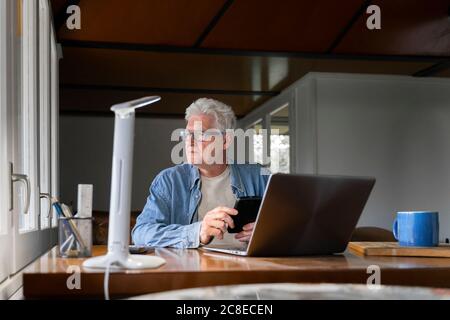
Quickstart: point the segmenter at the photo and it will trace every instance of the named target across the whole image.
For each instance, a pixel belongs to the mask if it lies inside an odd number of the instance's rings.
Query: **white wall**
[[[448,79],[402,77],[404,76],[385,76],[311,73],[286,90],[296,92],[297,110],[297,171],[307,173],[363,175],[377,177],[377,182],[358,225],[378,226],[390,229],[396,212],[402,210],[436,210],[440,212],[441,239],[450,238],[450,83]]]
[[[69,203],[71,200],[76,208],[77,188],[78,183],[88,183],[94,185],[93,209],[109,211],[109,207],[114,117],[84,116],[78,116],[61,115],[60,120],[60,173],[61,201]],[[155,175],[163,169],[172,166],[170,155],[172,147],[175,143],[170,141],[170,135],[175,128],[184,127],[185,123],[183,119],[136,118],[132,199],[131,210],[141,210],[145,203],[149,186]]]

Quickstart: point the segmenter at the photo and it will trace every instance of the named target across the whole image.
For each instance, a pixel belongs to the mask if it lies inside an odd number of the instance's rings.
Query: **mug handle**
[[[395,239],[398,240],[398,222],[397,218],[396,218],[393,224],[393,234]]]

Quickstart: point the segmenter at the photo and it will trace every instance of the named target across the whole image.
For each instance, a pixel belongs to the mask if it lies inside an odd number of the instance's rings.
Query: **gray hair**
[[[185,119],[188,120],[191,116],[198,115],[212,115],[215,119],[217,128],[222,131],[229,129],[235,129],[236,125],[236,117],[234,112],[231,107],[220,101],[208,98],[199,98],[190,105],[186,110],[185,115]]]

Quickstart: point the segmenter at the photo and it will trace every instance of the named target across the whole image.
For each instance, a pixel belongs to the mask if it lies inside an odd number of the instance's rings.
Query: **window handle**
[[[50,194],[48,193],[40,193],[40,199],[46,198],[48,200],[49,208],[48,212],[47,217],[50,221],[51,217],[52,209],[52,199]]]
[[[13,165],[14,164],[10,163],[10,174],[11,178],[10,183],[10,210],[12,210],[14,201],[13,200],[13,183],[16,182],[21,182],[25,185],[26,189],[26,199],[24,211],[24,214],[27,214],[29,210],[31,193],[29,180],[27,175],[23,174],[21,174],[13,173]]]

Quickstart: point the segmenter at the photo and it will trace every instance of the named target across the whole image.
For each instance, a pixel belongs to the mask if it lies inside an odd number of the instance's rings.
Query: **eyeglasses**
[[[224,134],[225,132],[219,130],[209,129],[206,131],[190,131],[186,129],[184,129],[180,131],[180,136],[183,140],[187,140],[189,138],[193,138],[195,141],[200,142],[211,141],[213,136],[219,136]]]

